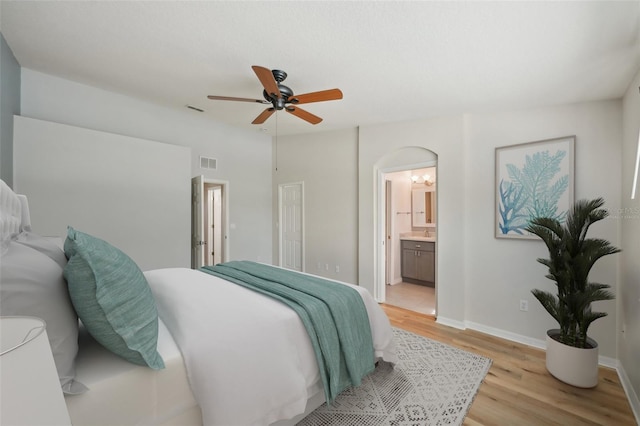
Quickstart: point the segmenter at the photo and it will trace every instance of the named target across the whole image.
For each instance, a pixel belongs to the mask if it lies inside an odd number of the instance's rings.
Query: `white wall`
[[[191,152],[189,148],[23,117],[15,116],[14,139],[15,191],[28,196],[33,231],[40,235],[65,237],[68,226],[106,240],[130,256],[142,270],[170,267],[190,267],[190,167]]]
[[[623,250],[621,254],[621,278],[618,296],[619,319],[618,330],[626,329],[624,333],[618,333],[618,353],[621,364],[627,376],[636,398],[631,400],[637,417],[640,418],[640,283],[640,186],[636,191],[635,200],[630,198],[633,177],[635,170],[635,162],[640,148],[638,141],[640,130],[640,71],[629,87],[623,99],[623,131],[622,164],[622,199],[620,216],[621,246]]]
[[[435,119],[361,127],[359,135],[358,164],[358,200],[359,284],[374,294],[374,283],[378,273],[373,266],[377,247],[381,247],[381,240],[374,244],[375,226],[377,215],[376,206],[378,205],[376,176],[377,170],[396,166],[417,164],[437,160],[438,168],[438,247],[437,262],[438,310],[439,316],[460,322],[464,320],[465,280],[464,257],[461,249],[464,245],[464,206],[465,146],[463,121],[461,117],[447,117]]]
[[[231,226],[229,238],[230,259],[240,259],[255,260],[270,263],[272,259],[272,249],[271,138],[258,132],[254,133],[220,124],[208,116],[179,106],[163,106],[22,68],[21,115],[28,117],[187,147],[191,148],[191,176],[201,175],[211,179],[225,180],[229,182],[229,221]],[[198,159],[200,155],[218,159],[218,170],[200,169]]]
[[[621,101],[614,100],[481,115],[468,115],[467,120],[467,154],[465,231],[466,307],[466,320],[489,327],[543,340],[547,329],[555,327],[555,322],[530,293],[531,289],[538,288],[555,291],[553,283],[545,277],[547,270],[535,261],[539,257],[549,257],[544,244],[537,240],[494,239],[495,189],[494,157],[496,147],[576,134],[575,161],[575,199],[604,197],[606,208],[614,212],[620,207],[621,117]],[[616,301],[598,302],[594,308],[608,312],[609,316],[592,324],[589,333],[600,344],[600,355],[616,358]],[[619,256],[614,255],[600,260],[591,272],[590,279],[611,285],[617,294]],[[621,245],[618,233],[619,219],[610,218],[593,226],[589,236],[606,238],[615,246]],[[519,312],[519,299],[529,300],[529,312]]]
[[[305,238],[306,244],[305,271],[314,274],[351,283],[357,283],[357,165],[357,134],[355,129],[342,130],[294,136],[280,136],[274,143],[274,163],[278,166],[273,175],[274,217],[277,221],[277,193],[279,184],[304,181],[305,197]],[[274,259],[277,259],[278,250],[277,223],[274,227]],[[335,272],[338,265],[340,272]]]

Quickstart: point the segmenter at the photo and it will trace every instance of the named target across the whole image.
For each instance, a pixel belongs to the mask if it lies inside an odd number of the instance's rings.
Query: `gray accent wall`
[[[13,186],[13,115],[19,115],[21,98],[20,94],[21,80],[20,66],[3,36],[0,32],[0,178],[11,187]]]

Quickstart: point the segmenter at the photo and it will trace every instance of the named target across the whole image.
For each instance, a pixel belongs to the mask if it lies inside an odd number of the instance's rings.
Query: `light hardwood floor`
[[[553,377],[546,371],[544,351],[525,345],[512,342],[471,330],[461,330],[437,324],[434,317],[393,306],[381,304],[393,326],[472,352],[491,358],[493,363],[477,395],[463,424],[472,426],[481,425],[606,425],[617,426],[637,424],[616,371],[610,368],[600,367],[598,385],[592,389],[581,389],[564,384]]]

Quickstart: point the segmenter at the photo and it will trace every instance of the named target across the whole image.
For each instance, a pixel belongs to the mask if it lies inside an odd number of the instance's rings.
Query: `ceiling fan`
[[[314,125],[321,122],[323,119],[296,106],[302,104],[342,99],[343,95],[339,88],[309,93],[298,95],[294,95],[293,90],[281,83],[287,78],[287,73],[280,70],[272,70],[259,66],[253,65],[253,69],[264,88],[263,93],[264,99],[256,99],[221,96],[209,95],[207,99],[217,100],[251,102],[266,104],[270,104],[273,106],[267,108],[255,118],[252,124],[262,124],[277,110],[284,110]]]

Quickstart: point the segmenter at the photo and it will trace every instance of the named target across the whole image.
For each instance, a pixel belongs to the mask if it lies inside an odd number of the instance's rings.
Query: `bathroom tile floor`
[[[386,293],[386,304],[396,306],[424,314],[435,316],[436,312],[435,307],[435,288],[416,284],[402,282],[394,285],[387,285],[385,289]]]

